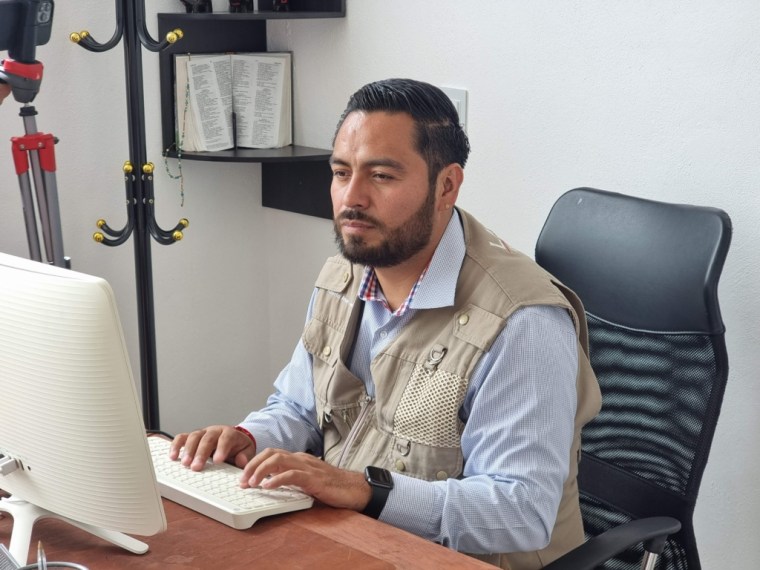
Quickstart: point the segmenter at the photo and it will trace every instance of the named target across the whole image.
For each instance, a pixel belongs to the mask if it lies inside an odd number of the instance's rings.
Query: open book
[[[175,83],[177,130],[177,145],[184,151],[219,151],[238,147],[255,148],[277,148],[292,144],[291,53],[244,53],[239,54],[195,54],[175,56]]]

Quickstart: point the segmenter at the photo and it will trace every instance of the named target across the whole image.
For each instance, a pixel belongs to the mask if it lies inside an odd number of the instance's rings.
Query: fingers
[[[296,454],[277,449],[265,449],[246,465],[241,476],[241,483],[246,487],[252,487],[261,486],[265,488],[273,488],[284,485],[300,485],[293,478],[302,479],[304,475],[300,475],[295,471],[303,473],[308,466],[309,460],[321,461],[308,454]]]
[[[211,458],[214,463],[221,463],[232,457],[239,466],[249,460],[255,452],[251,440],[243,434],[237,431],[231,426],[217,425],[187,433],[180,434],[175,437],[170,448],[170,458],[175,460],[179,459],[183,465],[197,471],[202,470],[207,461]]]
[[[206,428],[187,433],[180,434],[175,437],[170,448],[170,458],[180,461],[185,467],[189,467],[194,470],[201,470],[211,455],[217,449],[217,441],[221,432],[217,425]]]
[[[170,447],[169,456],[172,460],[176,460],[180,457],[180,453],[189,434],[185,433],[181,433],[176,435],[172,441]]]
[[[246,487],[260,486],[266,489],[271,489],[286,485],[295,486],[324,503],[331,506],[356,510],[362,510],[368,502],[371,495],[371,490],[366,482],[362,473],[350,472],[333,466],[307,453],[291,453],[276,449],[266,449],[249,462],[244,469],[241,479],[241,486]]]

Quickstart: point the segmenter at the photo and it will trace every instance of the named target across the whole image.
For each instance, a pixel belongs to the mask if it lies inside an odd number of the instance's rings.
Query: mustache
[[[349,210],[345,210],[336,217],[335,222],[338,223],[342,221],[360,221],[369,223],[378,226],[383,226],[380,222],[374,218],[358,210],[353,209]]]

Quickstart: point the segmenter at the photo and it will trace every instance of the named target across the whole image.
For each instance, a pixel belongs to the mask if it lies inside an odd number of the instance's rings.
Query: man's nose
[[[366,180],[359,176],[353,175],[346,184],[343,190],[342,197],[342,206],[355,209],[364,209],[368,207],[370,193],[368,185]]]

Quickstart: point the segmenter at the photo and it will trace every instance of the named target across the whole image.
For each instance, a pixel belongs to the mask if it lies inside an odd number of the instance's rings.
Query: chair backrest
[[[600,382],[603,401],[601,414],[584,428],[579,480],[585,529],[590,537],[629,520],[650,516],[673,516],[682,522],[682,530],[670,539],[660,561],[660,568],[698,570],[700,566],[691,518],[722,402],[728,369],[723,326],[717,295],[718,282],[731,239],[731,224],[728,215],[719,209],[657,202],[589,188],[580,188],[564,193],[553,206],[536,245],[536,261],[577,293],[585,305],[589,327],[591,363]],[[625,569],[639,567],[640,553],[631,552],[610,563],[604,568]]]

